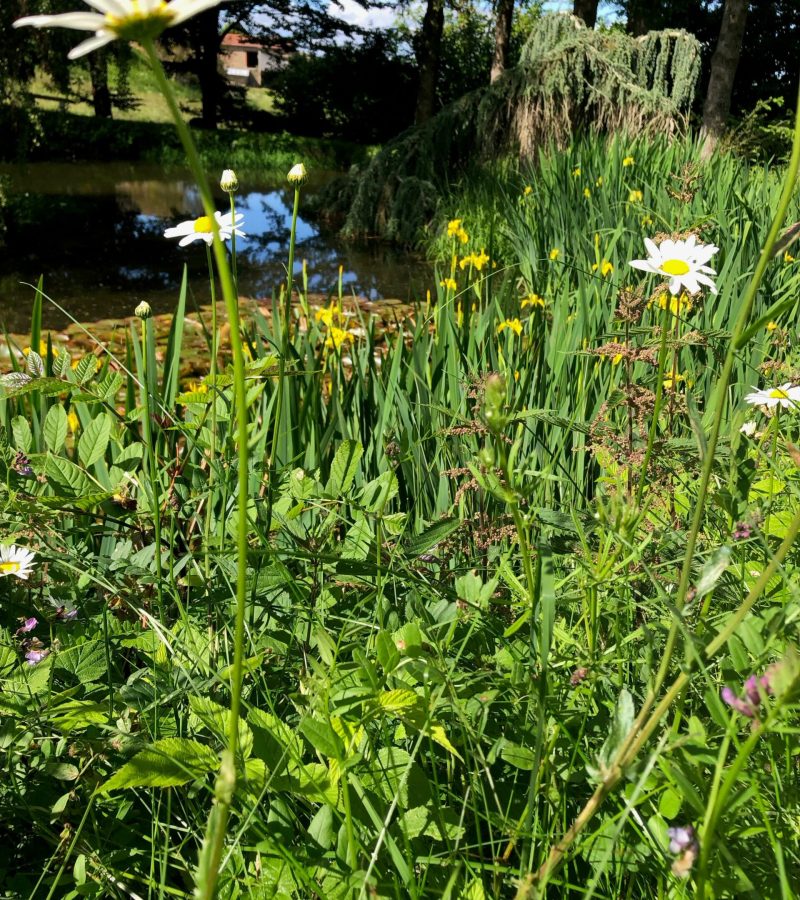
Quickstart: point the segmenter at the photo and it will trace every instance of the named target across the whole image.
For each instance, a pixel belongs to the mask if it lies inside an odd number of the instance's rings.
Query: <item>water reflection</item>
[[[184,264],[189,268],[190,302],[205,303],[208,299],[205,247],[200,242],[184,249],[162,238],[165,227],[203,213],[197,190],[185,171],[166,171],[150,165],[74,163],[0,167],[0,177],[6,182],[10,214],[6,245],[0,252],[0,318],[7,329],[24,333],[29,327],[33,290],[20,282],[34,284],[43,273],[46,292],[80,322],[129,315],[140,300],[147,299],[157,313],[173,310]],[[345,291],[372,299],[389,298],[405,301],[420,296],[431,281],[428,266],[418,258],[380,245],[364,247],[345,244],[310,218],[299,218],[295,271],[299,274],[306,259],[309,291],[327,294],[335,289],[340,263],[344,268]],[[249,297],[269,297],[285,276],[292,197],[287,185],[243,179],[236,206],[244,215],[247,240],[238,244],[240,293]],[[69,317],[46,304],[45,325],[53,329],[65,326]],[[227,195],[218,196],[219,209],[227,210]],[[322,186],[319,181],[308,186],[306,197]]]

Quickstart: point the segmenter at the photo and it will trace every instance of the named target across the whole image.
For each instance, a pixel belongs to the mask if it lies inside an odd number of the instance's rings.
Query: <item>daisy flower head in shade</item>
[[[701,285],[707,286],[713,294],[717,293],[716,285],[709,276],[716,275],[716,271],[706,264],[719,248],[711,244],[697,244],[695,235],[691,236],[684,240],[665,239],[658,245],[651,239],[645,237],[645,245],[649,255],[647,259],[631,260],[630,265],[634,268],[660,275],[669,279],[669,292],[677,296],[684,290],[691,295],[699,292]]]
[[[31,26],[37,28],[60,27],[94,33],[94,35],[73,48],[68,55],[70,59],[76,59],[119,39],[130,41],[151,41],[158,37],[166,28],[174,26],[201,12],[218,6],[221,0],[85,0],[86,5],[96,11],[81,11],[52,15],[36,15],[23,17],[14,22],[14,27]]]
[[[4,576],[13,575],[22,580],[27,580],[33,566],[34,553],[26,548],[16,546],[12,545],[0,547],[0,577]]]
[[[184,247],[198,240],[202,240],[208,245],[213,244],[213,227],[212,220],[205,215],[197,219],[185,221],[174,227],[168,229],[163,233],[166,238],[181,238],[179,246]],[[243,214],[237,213],[234,220],[232,212],[222,213],[218,211],[214,213],[221,240],[226,241],[234,234],[238,237],[247,237],[240,227],[244,220]]]
[[[755,389],[745,396],[745,401],[751,405],[763,407],[770,411],[778,407],[786,409],[800,407],[800,386],[794,386],[788,382],[778,387],[759,390]]]

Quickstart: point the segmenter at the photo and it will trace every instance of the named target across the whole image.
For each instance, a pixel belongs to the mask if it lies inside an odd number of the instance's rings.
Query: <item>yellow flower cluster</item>
[[[670,313],[675,316],[686,314],[692,310],[693,306],[693,301],[690,295],[684,291],[678,296],[662,293],[659,297],[657,302],[660,309],[664,310],[669,302]]]
[[[457,238],[462,244],[466,244],[469,240],[468,235],[462,226],[462,219],[453,219],[448,222],[447,231],[448,236]]]
[[[663,382],[663,387],[667,390],[674,389],[681,383],[686,383],[687,387],[691,387],[694,382],[685,375],[674,371],[670,376],[666,377]]]
[[[592,266],[592,272],[596,271],[599,269],[603,277],[606,277],[612,273],[614,269],[613,264],[607,260],[603,260],[601,264],[595,263]]]
[[[795,261],[795,257],[791,256],[788,252],[788,251],[784,253],[784,262],[787,264],[791,263]]]
[[[643,200],[643,192],[640,190],[631,190],[628,197],[628,201],[632,203],[641,203]]]
[[[521,308],[523,309],[528,306],[544,308],[545,306],[545,300],[535,293],[531,293],[521,300]]]
[[[500,323],[497,329],[498,334],[502,333],[505,329],[511,329],[517,336],[521,335],[523,328],[522,322],[517,318],[512,319],[508,319]]]
[[[633,156],[626,156],[622,161],[623,167],[628,167],[633,166],[635,161]]]
[[[581,168],[579,167],[575,167],[572,173],[573,177],[579,177],[581,174]]]
[[[587,197],[587,199],[591,197],[591,192],[590,188],[586,187],[583,190],[583,194],[586,199]]]
[[[531,185],[526,185],[524,188],[523,192],[523,196],[528,196],[532,193],[532,189],[533,190]]]
[[[345,323],[345,317],[340,307],[332,300],[330,306],[319,309],[315,315],[315,320],[322,323],[327,327],[328,331],[324,346],[329,349],[339,350],[343,343],[352,339],[351,334],[342,327]]]
[[[448,290],[456,291],[457,287],[457,283],[453,277],[449,277],[440,281],[440,286]]]
[[[330,327],[337,323],[342,324],[344,320],[343,312],[333,300],[329,307],[323,307],[318,310],[315,315],[316,322],[322,322],[325,326]]]
[[[338,351],[344,342],[351,340],[351,336],[349,332],[334,325],[330,327],[325,343],[326,348]]]
[[[559,256],[560,252],[558,248],[552,248],[549,254],[549,258],[552,262],[553,261],[557,260],[558,256]]]
[[[41,357],[45,358],[47,354],[47,344],[44,340],[40,340],[39,348],[38,352]],[[59,355],[59,350],[54,344],[52,347],[52,353],[54,358]],[[24,356],[26,357],[30,354],[32,347],[27,347],[22,350]]]
[[[474,267],[479,273],[487,263],[491,260],[482,247],[480,254],[472,253],[462,258],[459,263],[460,268],[463,270],[468,266]]]

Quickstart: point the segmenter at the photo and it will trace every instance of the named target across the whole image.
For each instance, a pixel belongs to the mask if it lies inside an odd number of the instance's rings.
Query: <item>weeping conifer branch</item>
[[[530,161],[542,145],[566,146],[578,131],[673,134],[685,128],[688,109],[693,100],[700,69],[700,45],[694,37],[683,31],[651,32],[637,39],[621,32],[600,33],[586,28],[580,20],[569,14],[544,15],[526,43],[517,66],[504,72],[492,85],[461,97],[423,125],[408,130],[386,145],[365,168],[334,184],[324,200],[326,209],[344,218],[344,234],[355,237],[374,236],[404,242],[413,242],[423,224],[433,215],[440,190],[471,165],[509,157]]]

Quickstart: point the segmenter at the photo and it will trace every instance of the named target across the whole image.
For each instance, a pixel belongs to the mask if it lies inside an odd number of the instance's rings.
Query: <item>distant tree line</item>
[[[239,29],[273,47],[296,50],[287,68],[271,78],[279,119],[272,126],[380,142],[414,122],[421,125],[458,96],[497,79],[516,62],[522,42],[541,11],[541,0],[494,0],[493,6],[474,0],[425,0],[418,23],[409,19],[408,0],[359,0],[363,8],[392,7],[399,15],[397,27],[379,32],[362,29],[335,16],[326,0],[308,0],[300,5],[286,0],[227,0],[217,9],[192,18],[185,27],[167,32],[162,43],[166,62],[176,75],[193,79],[200,88],[202,111],[197,124],[213,129],[236,108],[236,91],[225,82],[218,60],[223,37],[232,29]],[[573,0],[572,13],[590,27],[623,28],[634,37],[655,30],[684,29],[697,37],[703,49],[702,106],[697,108],[710,149],[721,134],[731,113],[740,114],[773,97],[789,108],[794,104],[800,70],[798,0],[616,0],[617,19],[609,26],[598,22],[598,0]],[[78,71],[89,81],[93,110],[98,117],[112,117],[114,108],[131,102],[127,78],[132,53],[122,42],[70,64],[66,57],[75,35],[67,30],[13,30],[10,23],[23,14],[64,12],[80,8],[83,0],[4,0],[0,5],[0,120],[18,120],[32,101],[27,87],[36,71],[45,75],[56,89],[67,90]]]

